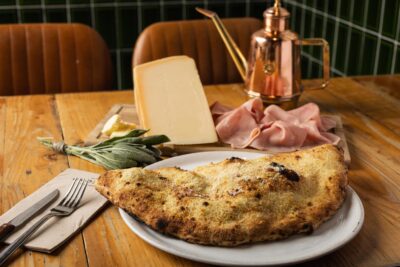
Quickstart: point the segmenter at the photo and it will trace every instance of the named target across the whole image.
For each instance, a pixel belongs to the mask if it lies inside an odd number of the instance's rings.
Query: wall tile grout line
[[[333,60],[331,60],[331,65],[336,68],[337,50],[339,29],[339,20],[336,19],[335,23],[334,38],[334,43],[332,49],[333,50],[332,55]],[[341,4],[342,0],[338,0],[337,4],[336,17],[339,17],[340,15]],[[343,0],[346,1],[348,0]]]
[[[385,8],[385,1],[387,0],[382,0],[381,5],[380,19],[379,26],[379,33],[377,47],[375,55],[374,68],[373,74],[376,75],[378,71],[378,67],[380,55],[380,51],[382,39],[379,37],[382,35],[383,23],[384,14]]]
[[[393,51],[393,59],[392,61],[391,72],[389,73],[393,74],[395,73],[395,69],[396,63],[397,53],[400,53],[399,49],[399,45],[395,45]],[[396,40],[399,40],[400,36],[400,4],[398,4],[397,24],[397,29],[395,37]],[[397,64],[400,64],[400,62],[397,62]]]
[[[160,1],[160,7],[161,13],[160,11],[161,15],[160,13],[160,19],[161,21],[165,21],[165,13],[164,0],[160,0],[159,3]]]
[[[301,20],[300,33],[299,33],[302,39],[303,37],[304,39],[304,35],[305,19],[305,9],[301,9]]]
[[[115,6],[115,4],[119,7],[136,7],[140,5],[145,5],[150,6],[154,4],[155,3],[154,1],[145,3],[138,1],[133,1],[129,2],[119,2],[99,3],[95,3],[96,7],[111,7]],[[184,2],[185,5],[195,4],[199,4],[199,1],[186,1],[182,0],[184,1],[171,1],[165,2],[165,5],[176,5],[181,4]],[[13,10],[17,9],[20,4],[17,4],[13,5],[0,5],[0,10]],[[67,5],[59,4],[46,4],[46,8],[57,9],[65,9]],[[26,5],[22,5],[24,9],[37,9],[41,8],[41,4],[30,4]],[[80,8],[91,7],[90,3],[85,3],[81,4],[70,4],[71,8]],[[250,0],[245,0],[248,1]]]
[[[116,53],[117,51],[124,52],[132,52],[132,48],[118,48],[116,49],[110,49],[108,50],[112,53]]]
[[[300,32],[298,33],[300,37],[300,39],[304,39],[304,35],[305,19],[305,9],[301,9],[301,10],[300,14],[301,12],[300,28]],[[301,49],[300,53],[303,54],[303,52],[305,53],[302,46],[300,46],[300,51]],[[303,76],[303,70],[301,70],[301,76]]]
[[[322,38],[327,39],[327,26],[328,18],[327,14],[328,10],[328,3],[326,0],[324,4],[323,21],[323,27]],[[319,70],[319,76],[321,76],[323,72],[323,67],[321,63],[321,66]],[[330,53],[330,57],[331,56],[331,52]],[[330,44],[328,45],[332,46],[330,45],[332,44]],[[331,51],[331,46],[330,49],[330,50]]]
[[[351,25],[348,29],[346,41],[345,59],[344,68],[344,73],[348,73],[348,69],[350,53],[350,48],[352,33],[352,29]],[[349,14],[350,14],[349,19],[351,21],[353,20],[354,10],[354,0],[350,2],[352,3],[351,4]]]
[[[293,31],[295,28],[295,24],[297,13],[297,8],[294,6],[292,6],[291,21],[291,30]]]
[[[17,19],[18,23],[22,23],[22,18],[20,4],[20,0],[16,0],[16,7]]]
[[[96,20],[95,15],[94,4],[94,0],[90,0],[90,6],[89,4],[91,16],[91,24],[92,24],[91,26],[96,29]]]
[[[186,19],[186,14],[187,16],[186,11],[186,7],[185,9],[186,5],[186,1],[185,0],[181,0],[183,1],[181,3],[183,7],[182,10],[182,18],[185,19]]]
[[[246,9],[245,13],[247,17],[250,16],[250,0],[246,0],[245,2],[246,6],[245,5]]]
[[[66,0],[66,10],[67,18],[67,22],[70,23],[72,22],[71,15],[71,11],[70,0]]]
[[[43,22],[46,23],[47,21],[47,16],[46,11],[45,0],[41,0],[40,2],[41,2],[42,18]]]
[[[359,74],[363,73],[362,72],[362,64],[364,59],[361,55],[365,54],[364,53],[365,47],[366,32],[362,32],[362,36],[360,48],[360,56],[356,73]],[[369,0],[366,0],[365,4],[363,22],[363,27],[365,28],[367,24],[367,17],[369,6]]]
[[[315,20],[316,14],[314,13],[312,13],[311,20],[311,28],[310,32],[311,36],[309,37],[314,38],[315,36]],[[308,64],[307,73],[307,77],[311,77],[312,75],[312,64]],[[311,46],[310,51],[312,56],[314,51],[314,46]],[[313,6],[315,9],[316,4],[316,0],[313,0]]]
[[[225,1],[225,7],[224,5],[225,13],[225,17],[228,17],[229,15],[229,9],[230,11],[229,6],[229,1]],[[205,8],[208,9],[208,0],[205,0]]]

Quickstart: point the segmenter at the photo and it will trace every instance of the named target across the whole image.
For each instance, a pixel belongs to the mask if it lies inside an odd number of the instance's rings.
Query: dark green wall
[[[400,18],[400,0],[353,0],[331,1],[313,0],[302,1],[289,0],[284,1],[292,15],[292,27],[303,37],[324,37],[331,45],[331,62],[333,74],[337,76],[400,73]],[[320,73],[320,52],[316,49],[303,49],[303,56],[309,59],[303,62],[303,76],[312,77]]]
[[[266,7],[272,5],[272,0],[235,0],[193,1],[185,0],[177,1],[161,0],[157,1],[101,0],[0,0],[0,23],[43,22],[80,22],[94,27],[105,39],[111,52],[114,66],[114,88],[132,88],[131,69],[130,64],[131,60],[132,48],[138,34],[147,26],[154,22],[166,20],[196,19],[202,17],[193,10],[195,6],[204,7],[218,12],[221,17],[238,17],[249,16],[261,18]],[[323,37],[328,40],[331,46],[332,66],[333,76],[393,73],[400,73],[400,19],[400,0],[283,0],[284,4],[292,14],[291,24],[293,29],[303,37]],[[303,77],[316,77],[320,75],[321,53],[320,48],[303,48]]]

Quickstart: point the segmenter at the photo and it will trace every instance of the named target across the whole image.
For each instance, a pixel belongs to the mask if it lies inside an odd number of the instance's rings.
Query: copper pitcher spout
[[[221,21],[219,17],[215,12],[208,10],[196,7],[196,11],[211,19],[218,31],[234,62],[244,82],[246,82],[246,78],[248,67],[247,61],[238,47],[230,35]]]

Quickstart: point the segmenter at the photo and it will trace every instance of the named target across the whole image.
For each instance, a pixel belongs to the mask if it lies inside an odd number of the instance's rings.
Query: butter
[[[197,144],[218,142],[218,139],[212,117],[194,60],[186,56],[175,56],[154,61],[134,67],[135,100],[137,111],[140,121],[141,126],[145,129],[149,129],[149,135],[165,134],[171,139],[170,144]]]
[[[100,131],[104,134],[111,137],[111,138],[117,136],[122,136],[126,134],[130,131],[136,128],[136,125],[133,123],[131,123],[123,121],[119,114],[115,114],[109,119],[107,121],[104,125],[102,130]]]

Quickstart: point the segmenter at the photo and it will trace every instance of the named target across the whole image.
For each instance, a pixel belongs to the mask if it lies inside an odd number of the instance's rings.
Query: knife
[[[7,223],[4,223],[4,224],[0,226],[0,243],[6,239],[15,229],[24,224],[30,219],[33,217],[40,211],[51,203],[58,198],[59,194],[59,190],[57,189],[56,189],[42,199],[37,202],[26,210],[21,213],[13,219]]]

